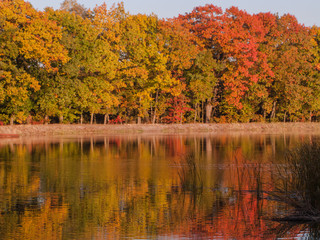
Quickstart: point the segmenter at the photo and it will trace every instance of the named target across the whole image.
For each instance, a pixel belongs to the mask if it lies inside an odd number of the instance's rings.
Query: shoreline
[[[113,135],[142,134],[191,134],[200,133],[220,134],[224,133],[257,134],[280,134],[299,133],[320,134],[320,123],[311,123],[245,123],[205,124],[200,123],[192,124],[126,124],[120,125],[84,124],[59,124],[37,125],[12,125],[0,126],[0,135],[14,135],[18,137],[35,136],[64,136],[87,135]]]

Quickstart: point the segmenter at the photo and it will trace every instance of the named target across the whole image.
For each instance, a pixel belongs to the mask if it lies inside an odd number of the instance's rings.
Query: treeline
[[[1,0],[0,8],[0,123],[47,123],[51,122],[72,123],[161,123],[226,122],[317,121],[320,117],[320,29],[315,26],[310,28],[300,24],[294,16],[288,14],[281,16],[269,13],[250,14],[235,7],[224,10],[213,5],[207,5],[195,8],[192,12],[170,19],[159,19],[156,15],[130,14],[125,11],[123,4],[116,5],[109,8],[104,4],[91,10],[79,4],[74,0],[65,0],[58,11],[48,7],[43,11],[35,10],[30,3],[21,0]]]

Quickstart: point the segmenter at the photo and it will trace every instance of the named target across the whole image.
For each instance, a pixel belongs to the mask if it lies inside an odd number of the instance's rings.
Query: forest
[[[316,26],[308,27],[298,22],[295,16],[288,14],[281,16],[269,12],[256,14],[250,14],[243,10],[233,7],[224,10],[218,6],[210,5],[196,7],[191,12],[168,19],[160,19],[156,15],[132,14],[126,11],[123,3],[111,6],[104,4],[89,10],[74,0],[65,0],[57,10],[49,7],[42,11],[37,10],[29,3],[22,0],[1,0],[0,8],[0,124],[90,123],[112,124],[129,123],[215,123],[240,122],[299,122],[320,120],[320,28]]]

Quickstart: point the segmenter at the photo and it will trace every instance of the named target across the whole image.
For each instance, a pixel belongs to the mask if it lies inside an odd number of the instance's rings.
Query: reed
[[[281,218],[275,218],[275,220],[288,221],[297,221],[301,222],[316,221],[320,221],[320,144],[315,142],[314,143],[304,144],[292,151],[288,152],[285,159],[285,163],[278,171],[279,185],[275,191],[269,193],[273,200],[282,202],[293,208],[293,212],[286,216]]]
[[[204,183],[202,177],[201,170],[199,165],[197,162],[195,155],[193,153],[186,155],[183,160],[183,164],[180,165],[180,169],[178,173],[180,181],[180,185],[183,191],[189,191],[194,193],[198,193],[203,191]]]

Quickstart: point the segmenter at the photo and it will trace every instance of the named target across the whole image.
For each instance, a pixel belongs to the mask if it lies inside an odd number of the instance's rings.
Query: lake
[[[305,239],[318,235],[318,225],[304,224],[292,224],[274,221],[275,217],[284,215],[291,209],[287,206],[268,197],[268,192],[274,191],[279,183],[278,168],[283,166],[286,152],[304,142],[316,141],[320,136],[314,135],[260,135],[256,134],[218,135],[202,134],[204,135],[141,135],[82,137],[69,137],[0,141],[0,239],[197,239],[287,239],[298,238]]]

